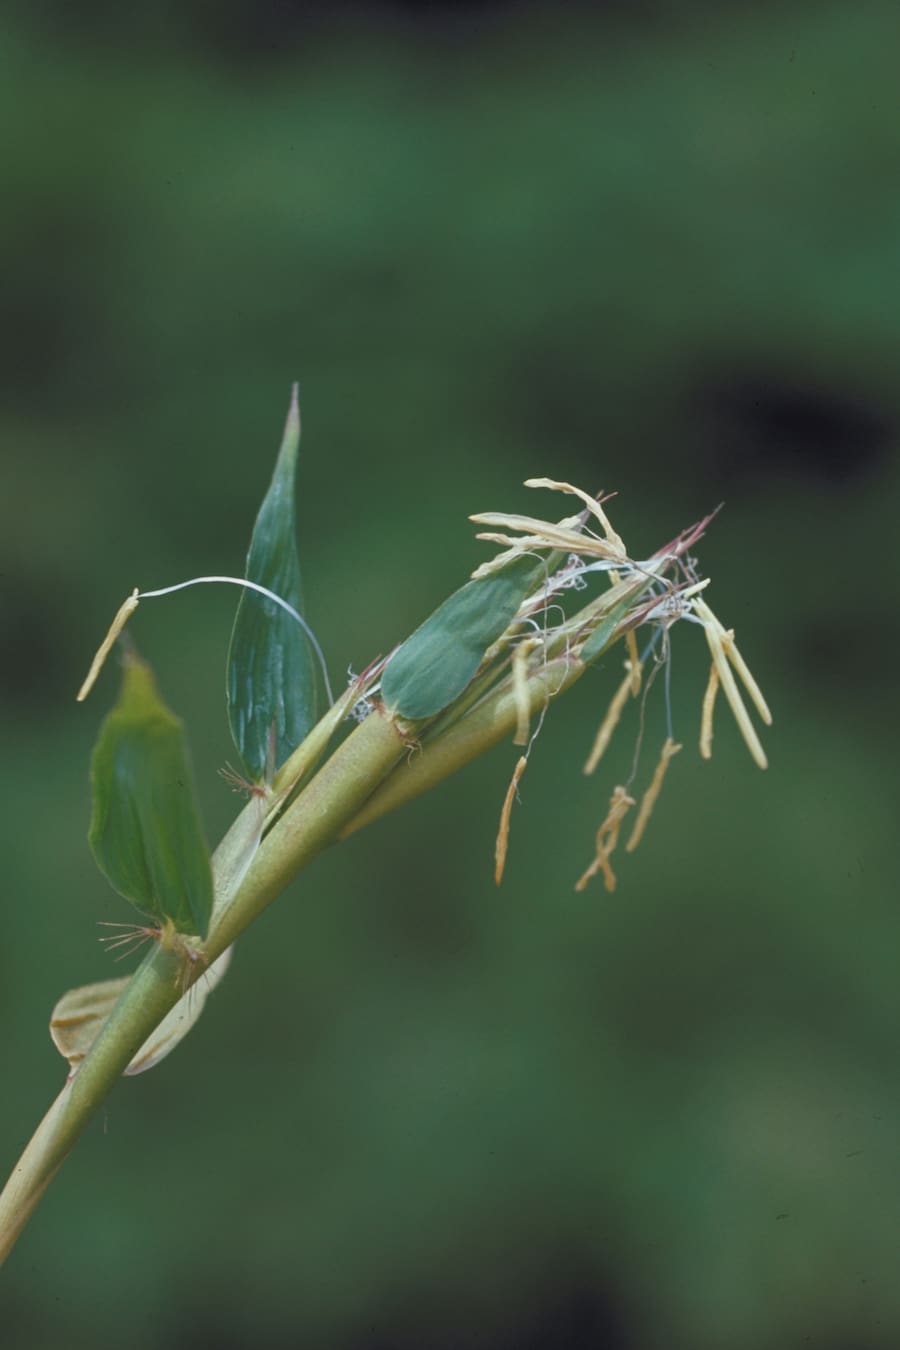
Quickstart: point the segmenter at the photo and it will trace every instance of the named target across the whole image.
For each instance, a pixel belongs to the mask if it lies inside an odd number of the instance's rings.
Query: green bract
[[[531,556],[517,558],[492,575],[469,582],[452,595],[401,645],[388,662],[382,680],[382,693],[387,709],[413,721],[434,715],[449,705],[468,686],[488,649],[512,622],[523,600],[545,574],[547,564]]]
[[[119,702],[103,722],[91,761],[92,811],[89,839],[97,864],[117,891],[161,925],[170,919],[178,931],[206,938],[212,906],[213,888],[209,857],[195,801],[192,778],[182,724],[159,698],[151,670],[131,655],[126,660]]]
[[[580,653],[581,659],[587,664],[599,657],[610,644],[620,623],[627,615],[631,608],[653,583],[653,576],[645,576],[627,584],[625,597],[610,608],[584,643]]]
[[[311,645],[301,625],[278,605],[255,592],[245,590],[238,605],[227,661],[227,693],[229,721],[234,744],[250,777],[257,783],[265,778],[273,726],[276,769],[302,741],[316,720],[316,677]],[[246,578],[274,592],[295,609],[302,612],[302,590],[296,542],[295,483],[300,423],[295,389],[272,481],[255,522],[246,563]]]

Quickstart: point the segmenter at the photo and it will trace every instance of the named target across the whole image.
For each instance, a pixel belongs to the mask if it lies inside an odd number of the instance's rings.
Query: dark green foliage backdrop
[[[485,556],[465,518],[471,510],[535,508],[520,480],[541,473],[620,493],[613,520],[639,556],[727,498],[702,552],[716,609],[737,635],[775,710],[768,775],[758,773],[723,715],[711,766],[695,755],[705,661],[697,629],[674,633],[675,733],[686,742],[641,852],[621,868],[619,893],[572,893],[610,789],[628,771],[635,724],[626,727],[597,780],[582,779],[580,762],[618,676],[617,660],[586,678],[550,716],[522,788],[504,888],[494,891],[491,853],[512,747],[322,859],[242,943],[231,974],[188,1043],[157,1071],[124,1085],[59,1177],[5,1272],[0,1304],[16,1345],[412,1347],[569,1345],[891,1347],[898,1341],[898,1018],[894,716],[900,240],[895,5],[697,7],[678,26],[650,7],[602,21],[553,9],[442,23],[348,17],[297,29],[282,51],[213,54],[186,24],[177,39],[23,10],[2,34],[3,488],[0,499],[5,884],[0,949],[4,1082],[0,1145],[10,1164],[63,1078],[45,1023],[63,989],[114,972],[96,944],[96,920],[130,917],[93,867],[86,843],[88,751],[115,684],[109,673],[84,709],[73,698],[94,644],[127,590],[240,569],[296,376],[304,412],[300,514],[309,613],[339,678],[404,637]],[[228,756],[223,664],[235,595],[206,589],[145,606],[134,629],[168,700],[188,721],[209,835],[217,838],[237,805],[214,771]],[[661,701],[651,706],[651,747],[664,734]]]

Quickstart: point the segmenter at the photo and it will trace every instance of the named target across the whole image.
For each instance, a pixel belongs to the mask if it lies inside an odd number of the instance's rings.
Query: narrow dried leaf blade
[[[67,1059],[72,1069],[76,1069],[88,1052],[117,1000],[129,982],[129,976],[100,982],[69,991],[61,997],[53,1009],[49,1026],[51,1038],[59,1053]]]
[[[469,685],[487,650],[512,622],[523,600],[544,576],[546,564],[531,557],[516,559],[494,574],[467,583],[452,595],[395,651],[382,676],[382,694],[387,708],[411,720],[429,717],[443,710]]]
[[[150,1036],[125,1069],[125,1076],[134,1076],[155,1067],[183,1040],[199,1019],[208,997],[224,976],[230,964],[232,948],[228,948],[199,978],[180,999]]]
[[[265,778],[272,726],[275,734],[275,768],[279,767],[316,722],[317,687],[314,655],[309,639],[297,621],[269,599],[246,590],[239,600],[227,660],[227,696],[229,721],[234,744],[250,777],[258,783]],[[302,589],[296,539],[295,485],[300,426],[296,387],[271,483],[255,521],[246,563],[245,578],[269,589],[302,614]]]
[[[76,1070],[87,1054],[118,999],[129,983],[129,976],[100,982],[68,991],[56,1004],[51,1015],[50,1035],[58,1051],[69,1063],[72,1070]],[[142,1046],[124,1071],[126,1076],[133,1076],[155,1066],[175,1048],[197,1022],[208,996],[224,976],[230,963],[231,951],[230,947],[182,997]]]
[[[89,841],[97,864],[115,889],[144,913],[153,916],[161,923],[170,918],[178,931],[205,937],[212,907],[213,891],[209,856],[200,821],[182,724],[159,698],[150,668],[132,655],[125,662],[120,700],[101,726],[91,764],[92,808]]]

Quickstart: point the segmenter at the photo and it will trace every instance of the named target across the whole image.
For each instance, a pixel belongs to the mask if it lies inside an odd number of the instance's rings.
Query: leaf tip
[[[301,429],[301,423],[299,401],[299,382],[292,382],[289,408],[284,431],[284,441],[295,447],[299,444]]]

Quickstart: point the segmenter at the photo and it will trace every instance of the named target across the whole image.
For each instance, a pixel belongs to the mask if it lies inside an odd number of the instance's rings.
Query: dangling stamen
[[[590,753],[583,769],[586,775],[592,774],[608,746],[633,687],[633,677],[630,662],[626,662],[627,674],[612,699],[605,717],[598,731]]]
[[[626,846],[626,852],[633,852],[640,842],[662,787],[670,759],[681,750],[682,746],[674,742],[671,737],[667,737],[663,745],[660,758],[649,786],[644,793],[636,819]]]
[[[495,883],[498,887],[501,883],[505,867],[508,845],[510,818],[513,803],[517,793],[517,788],[528,762],[527,756],[522,755],[517,762],[503,803],[495,846]]]
[[[704,601],[698,599],[694,601],[695,614],[702,622],[713,660],[716,666],[721,685],[736,721],[751,754],[760,768],[767,768],[767,759],[742,699],[728,661],[725,644],[727,632]]]
[[[583,891],[592,877],[599,871],[603,871],[605,888],[612,893],[616,887],[616,877],[608,860],[617,844],[622,821],[627,812],[635,803],[623,786],[617,786],[612,795],[607,815],[597,832],[595,844],[596,855],[593,861],[575,884],[576,891]]]
[[[635,803],[623,786],[617,786],[614,790],[607,817],[598,831],[598,841],[605,833],[604,849],[608,857],[616,847],[622,822],[626,813]]]
[[[722,634],[723,648],[742,681],[763,722],[767,725],[771,725],[773,720],[771,712],[761,691],[735,644],[733,631],[729,630]]]
[[[701,757],[707,760],[711,758],[713,734],[713,713],[720,682],[716,664],[712,662],[710,668],[710,673],[702,704],[699,750]]]

